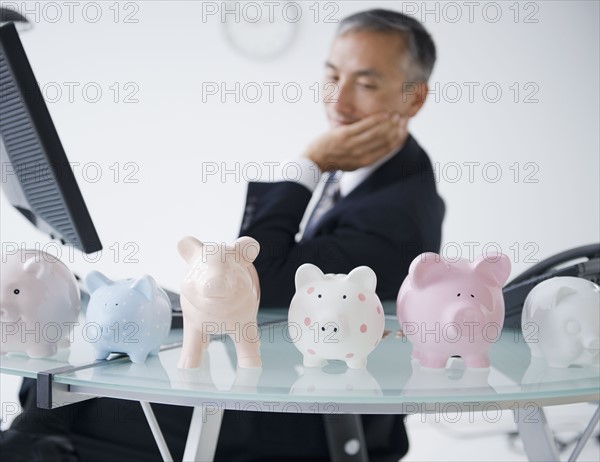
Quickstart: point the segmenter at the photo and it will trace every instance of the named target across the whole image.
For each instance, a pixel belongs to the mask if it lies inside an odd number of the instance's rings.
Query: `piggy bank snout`
[[[212,298],[224,298],[233,291],[234,285],[229,278],[222,276],[211,276],[199,281],[198,288],[205,297]]]
[[[476,326],[480,326],[485,323],[486,315],[480,307],[473,305],[458,305],[452,312],[450,318],[450,322],[454,322],[459,324],[472,323]]]
[[[446,309],[446,320],[450,322],[455,322],[461,324],[466,322],[473,323],[484,323],[490,310],[476,298],[467,293],[467,296],[458,298],[448,305]]]
[[[319,323],[318,324],[319,329],[323,332],[327,332],[331,331],[335,333],[339,332],[341,330],[339,324],[339,323],[334,320],[328,321],[329,320],[324,320]]]
[[[321,334],[330,334],[335,336],[335,338],[343,338],[349,331],[346,320],[344,318],[333,316],[323,316],[316,320],[316,327]]]
[[[21,313],[18,307],[11,304],[6,303],[2,301],[0,304],[0,321],[5,322],[15,322],[21,317]]]
[[[15,322],[16,320],[15,313],[16,315],[16,310],[12,309],[10,309],[3,304],[2,303],[0,310],[0,321],[5,322]]]
[[[592,352],[596,352],[600,351],[600,338],[596,336],[597,337],[589,337],[583,340],[583,346],[586,350],[590,350]]]

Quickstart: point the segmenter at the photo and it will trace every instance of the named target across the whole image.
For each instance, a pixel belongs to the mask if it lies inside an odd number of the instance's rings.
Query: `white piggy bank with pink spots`
[[[348,274],[323,274],[317,266],[310,264],[304,264],[298,268],[295,278],[296,292],[291,302],[288,318],[290,338],[303,355],[303,364],[307,367],[322,367],[329,359],[344,360],[349,368],[364,368],[367,363],[367,357],[381,340],[384,329],[384,315],[381,302],[375,292],[376,286],[376,276],[373,270],[366,266],[357,267]]]

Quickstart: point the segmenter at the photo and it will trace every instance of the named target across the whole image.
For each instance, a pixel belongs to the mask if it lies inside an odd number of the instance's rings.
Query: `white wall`
[[[599,4],[595,2],[520,2],[478,2],[470,16],[469,3],[407,2],[303,2],[303,16],[297,27],[295,40],[283,55],[270,61],[256,60],[235,51],[227,41],[219,14],[202,19],[201,3],[153,1],[121,4],[119,19],[115,24],[113,2],[99,2],[102,17],[94,24],[95,6],[82,1],[69,20],[69,7],[60,1],[51,8],[37,2],[39,14],[28,13],[36,27],[21,37],[64,145],[85,198],[105,248],[96,266],[63,252],[63,260],[83,274],[95,267],[116,278],[151,273],[167,287],[176,288],[186,268],[174,249],[179,238],[189,233],[207,241],[229,241],[236,237],[244,204],[245,182],[229,174],[223,183],[217,174],[202,182],[202,169],[213,162],[243,172],[245,163],[283,160],[301,153],[308,141],[327,128],[322,108],[310,87],[319,80],[335,24],[322,22],[324,14],[334,12],[333,20],[369,7],[380,6],[408,11],[423,19],[438,45],[439,59],[430,83],[435,90],[410,129],[438,165],[440,191],[448,206],[444,227],[445,256],[469,256],[469,244],[480,254],[484,245],[495,242],[512,257],[514,275],[554,252],[599,240]],[[1,198],[1,239],[4,246],[19,243],[44,246],[49,239],[36,231]],[[265,90],[260,102],[236,101],[231,94],[223,104],[219,95],[203,97],[202,84],[225,82],[229,89],[255,82]],[[280,89],[289,82],[298,83],[303,95],[297,103],[286,102]],[[92,86],[101,88],[102,96],[96,104],[86,101],[81,89],[88,83],[88,99],[95,96]],[[127,162],[136,164],[135,183],[124,183]],[[270,103],[264,82],[280,82]],[[111,167],[119,161],[121,175],[116,183]],[[122,101],[136,87],[136,104]],[[78,82],[71,102],[67,82]],[[496,87],[503,92],[496,104],[484,100],[495,97]],[[471,182],[467,165],[478,162]],[[99,165],[103,176],[94,183],[95,165]],[[120,92],[116,103],[112,85],[117,81]],[[523,102],[534,90],[536,102]],[[128,12],[138,23],[124,23]],[[275,7],[275,18],[281,18],[281,4]],[[315,9],[321,12],[319,23],[314,21]],[[426,9],[440,12],[421,17]],[[455,102],[457,86],[463,95]],[[520,90],[515,103],[515,81]],[[4,2],[22,8],[22,2]],[[501,178],[491,182],[500,168]],[[470,102],[469,85],[475,89]]]

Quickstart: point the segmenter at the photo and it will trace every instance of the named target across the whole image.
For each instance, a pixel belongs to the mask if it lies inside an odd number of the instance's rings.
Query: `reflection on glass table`
[[[529,458],[540,460],[559,460],[546,422],[542,406],[599,400],[600,368],[591,366],[555,370],[536,360],[532,361],[529,348],[518,330],[505,329],[490,349],[491,368],[467,369],[460,358],[451,358],[445,369],[428,369],[411,360],[411,344],[400,330],[395,316],[386,316],[385,336],[370,356],[366,369],[348,369],[344,362],[332,361],[322,368],[304,368],[302,355],[292,342],[298,330],[286,324],[286,310],[268,310],[259,317],[263,369],[241,369],[236,367],[235,347],[229,336],[214,336],[199,368],[188,370],[177,369],[177,362],[180,352],[181,331],[174,330],[167,342],[175,342],[142,364],[132,364],[126,356],[115,356],[109,361],[93,361],[92,349],[80,342],[70,350],[41,361],[17,356],[3,358],[1,371],[30,377],[47,365],[51,368],[66,366],[51,373],[50,389],[53,394],[47,401],[53,405],[68,404],[77,400],[100,396],[140,401],[166,461],[170,458],[148,402],[191,406],[195,408],[186,448],[186,458],[210,460],[213,456],[224,409],[269,412],[307,412],[325,414],[353,414],[362,413],[403,414],[446,412],[475,412],[492,408],[513,410]]]

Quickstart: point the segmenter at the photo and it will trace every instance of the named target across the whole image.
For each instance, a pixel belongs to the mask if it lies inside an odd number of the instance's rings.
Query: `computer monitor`
[[[0,153],[2,165],[2,189],[11,204],[38,228],[64,244],[73,246],[86,253],[101,251],[102,246],[45,103],[14,24],[0,25]]]

